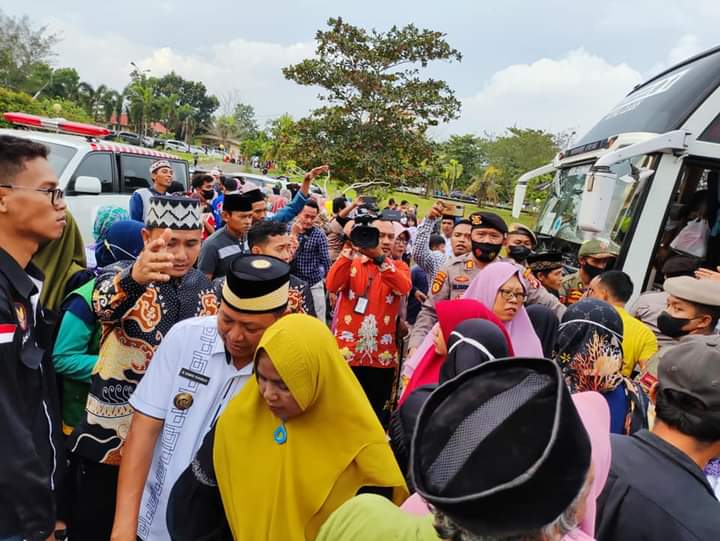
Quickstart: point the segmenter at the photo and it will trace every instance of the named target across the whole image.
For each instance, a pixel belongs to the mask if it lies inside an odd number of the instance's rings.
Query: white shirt
[[[208,431],[226,405],[242,388],[252,375],[252,362],[239,370],[227,358],[223,342],[217,331],[217,316],[189,318],[175,324],[160,344],[143,378],[130,399],[132,407],[141,413],[164,421],[163,428],[155,447],[150,470],[144,488],[139,514],[137,535],[145,541],[170,541],[166,523],[167,502],[175,482],[191,462]],[[192,406],[183,410],[177,408],[173,402],[180,392],[192,395]]]
[[[454,255],[451,241],[451,237],[445,237],[443,234],[442,236],[445,240],[445,249],[446,261],[455,256]]]

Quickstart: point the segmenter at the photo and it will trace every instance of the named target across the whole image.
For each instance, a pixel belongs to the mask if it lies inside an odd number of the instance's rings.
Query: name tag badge
[[[204,385],[209,385],[210,378],[202,374],[189,370],[183,367],[180,371],[179,375],[194,382]]]
[[[364,297],[359,297],[354,308],[354,312],[361,315],[364,315],[367,309],[368,301],[368,299]]]

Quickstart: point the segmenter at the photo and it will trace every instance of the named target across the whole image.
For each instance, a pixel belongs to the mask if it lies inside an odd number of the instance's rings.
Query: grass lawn
[[[415,194],[397,191],[392,191],[386,197],[379,202],[381,209],[386,206],[388,199],[393,198],[397,204],[406,199],[410,205],[417,204],[420,218],[425,216],[430,208],[437,199],[429,198]],[[511,211],[502,208],[486,207],[480,207],[476,205],[468,203],[463,203],[465,206],[465,217],[469,216],[471,213],[482,210],[496,213],[505,220],[508,224],[516,222],[516,221],[528,226],[535,226],[536,216],[523,213],[518,220],[512,218]],[[335,197],[342,191],[334,181],[328,183],[329,198]],[[346,194],[352,197],[357,197],[353,189]],[[454,203],[459,203],[456,201],[450,201]]]
[[[403,200],[407,200],[412,205],[417,204],[420,219],[425,216],[435,200],[423,196],[404,192],[394,191],[389,193],[386,197],[379,202],[381,208],[385,207],[389,198],[393,198],[398,204]],[[502,208],[487,207],[482,208],[470,203],[465,203],[465,217],[479,210],[487,211],[496,213],[509,224],[517,221],[531,227],[535,225],[536,215],[522,213],[518,221],[512,218],[510,211]],[[201,160],[205,167],[219,166],[224,171],[234,171],[241,172],[248,168],[225,163],[216,158],[203,156]],[[342,194],[342,187],[335,181],[331,180],[328,184],[328,197],[332,198]],[[192,164],[192,156],[188,154],[173,152],[183,158],[188,159]],[[352,198],[358,196],[353,189],[345,194]],[[317,186],[324,187],[323,179],[318,179]],[[291,179],[297,182],[302,182],[301,177]],[[261,170],[255,170],[254,173],[260,174]]]

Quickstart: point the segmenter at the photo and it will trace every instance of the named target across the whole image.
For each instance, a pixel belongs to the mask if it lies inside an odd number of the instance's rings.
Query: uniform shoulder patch
[[[473,259],[471,258],[467,260],[464,265],[464,268],[470,270],[468,269],[473,269],[475,265]]]
[[[524,278],[525,278],[530,285],[535,289],[539,288],[541,284],[540,283],[536,278],[531,270],[532,269],[526,268],[523,273]]]
[[[432,283],[431,290],[431,294],[437,294],[441,289],[443,285],[447,278],[447,273],[443,271],[439,271],[435,276]]]

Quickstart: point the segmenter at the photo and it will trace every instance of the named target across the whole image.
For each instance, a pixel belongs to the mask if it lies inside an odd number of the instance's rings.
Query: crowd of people
[[[43,145],[12,136],[0,136],[0,347],[3,364],[0,380],[0,426],[5,437],[0,449],[0,541],[335,540],[557,541],[646,539],[707,540],[720,538],[720,273],[702,267],[699,258],[677,253],[664,262],[662,291],[640,292],[627,274],[612,267],[620,248],[608,240],[590,239],[579,246],[577,272],[565,275],[565,254],[542,250],[532,229],[484,211],[458,217],[457,209],[439,200],[423,217],[406,201],[389,200],[382,210],[373,197],[325,201],[310,192],[312,181],[330,168],[316,167],[292,191],[267,193],[238,176],[197,172],[188,188],[174,185],[171,164],[160,159],[150,167],[153,185],[134,192],[127,208],[102,207],[96,212],[93,244],[86,246],[67,206]]]

